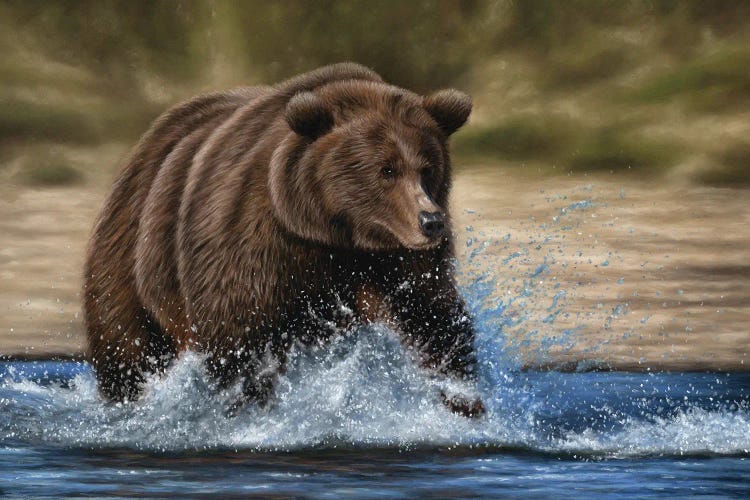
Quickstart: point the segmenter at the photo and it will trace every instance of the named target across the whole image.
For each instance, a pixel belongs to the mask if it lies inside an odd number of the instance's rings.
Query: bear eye
[[[381,173],[384,177],[389,179],[394,177],[395,175],[395,170],[392,165],[387,165],[381,169]]]
[[[421,186],[427,195],[431,197],[432,195],[431,191],[433,186],[433,168],[423,168],[420,173]]]

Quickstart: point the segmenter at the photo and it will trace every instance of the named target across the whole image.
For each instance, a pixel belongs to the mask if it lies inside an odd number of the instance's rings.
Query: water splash
[[[204,371],[201,356],[191,353],[182,356],[164,376],[152,378],[142,399],[134,404],[107,404],[100,399],[92,371],[84,369],[63,385],[58,382],[44,383],[27,373],[7,373],[0,395],[0,439],[34,443],[60,444],[79,447],[126,447],[162,451],[182,449],[247,448],[271,450],[306,447],[451,445],[484,441],[493,436],[483,424],[453,414],[439,402],[440,390],[472,391],[469,387],[449,388],[446,381],[429,376],[417,367],[394,333],[383,326],[375,326],[338,339],[329,348],[293,353],[288,371],[279,381],[275,401],[270,409],[248,408],[235,417],[227,417],[226,410],[233,394],[217,394]]]
[[[750,418],[748,394],[727,392],[727,382],[714,375],[710,380],[663,375],[586,373],[572,374],[520,372],[503,364],[496,337],[480,327],[478,344],[482,368],[481,393],[489,412],[483,419],[471,420],[452,414],[440,403],[438,394],[447,383],[420,370],[392,331],[376,325],[337,339],[330,347],[292,353],[289,369],[279,382],[275,403],[269,409],[247,408],[232,418],[225,411],[232,394],[217,394],[204,371],[201,357],[191,352],[181,357],[163,377],[153,377],[142,400],[124,405],[105,403],[97,393],[95,378],[88,365],[71,363],[7,365],[0,388],[0,441],[7,446],[50,445],[79,448],[125,448],[161,452],[167,451],[225,449],[288,450],[307,448],[376,447],[468,447],[521,448],[540,452],[601,456],[631,456],[661,454],[750,454]],[[476,283],[480,292],[486,284]]]

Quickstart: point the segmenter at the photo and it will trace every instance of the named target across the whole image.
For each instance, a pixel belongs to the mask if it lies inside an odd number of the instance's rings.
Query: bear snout
[[[432,240],[436,239],[442,236],[445,230],[445,216],[440,212],[433,212],[421,211],[419,215],[419,226],[423,234]]]

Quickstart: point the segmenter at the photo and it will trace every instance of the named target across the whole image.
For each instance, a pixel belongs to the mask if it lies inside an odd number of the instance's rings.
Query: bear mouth
[[[405,233],[408,231],[399,231],[394,227],[381,221],[374,221],[374,225],[379,229],[378,233],[385,233],[390,236],[392,240],[396,243],[395,247],[399,248],[403,248],[411,250],[426,250],[434,248],[439,245],[443,238],[430,239],[424,236],[418,229],[410,231],[408,235],[399,233]],[[409,236],[418,235],[419,241],[415,241]]]
[[[411,245],[403,245],[412,250],[425,250],[437,247],[442,239],[436,239],[434,240],[428,240],[425,244]]]

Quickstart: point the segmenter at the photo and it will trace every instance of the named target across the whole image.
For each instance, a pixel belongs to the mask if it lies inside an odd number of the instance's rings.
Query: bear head
[[[456,90],[442,90],[425,97],[381,82],[360,80],[348,80],[325,85],[314,90],[297,93],[287,102],[284,116],[289,132],[274,152],[270,167],[269,186],[275,214],[287,230],[299,237],[329,245],[373,251],[405,249],[418,250],[432,248],[445,241],[450,233],[447,205],[451,171],[447,142],[448,137],[465,123],[471,111],[471,98]]]

